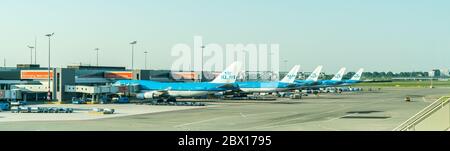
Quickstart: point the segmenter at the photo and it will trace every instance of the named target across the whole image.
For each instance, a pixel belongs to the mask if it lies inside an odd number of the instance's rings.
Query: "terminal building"
[[[50,90],[51,95],[51,100],[58,101],[68,101],[82,93],[91,92],[96,93],[92,90],[96,90],[100,88],[111,87],[110,85],[118,80],[126,79],[141,80],[170,81],[174,79],[169,70],[128,70],[124,67],[92,66],[74,65],[68,66],[65,68],[52,68],[49,72],[47,68],[43,68],[38,65],[30,64],[20,64],[13,68],[0,68],[0,100],[22,100],[26,101],[31,100],[46,100]],[[48,80],[50,76],[50,87]],[[93,94],[87,94],[92,96]]]
[[[221,72],[197,72],[189,71],[151,70],[131,70],[124,67],[98,66],[70,65],[65,68],[53,68],[49,71],[47,67],[41,67],[35,64],[19,64],[15,67],[3,68],[0,69],[0,101],[3,100],[13,101],[17,100],[28,101],[32,101],[47,100],[50,95],[52,100],[60,102],[69,101],[73,98],[92,98],[92,100],[98,100],[103,97],[108,97],[108,95],[120,94],[124,94],[123,90],[111,85],[118,80],[130,79],[131,80],[149,80],[165,82],[197,82],[202,81],[206,82],[215,78]],[[246,72],[240,74],[240,80],[246,80],[250,81],[263,79],[269,81],[278,80],[279,74],[275,74],[271,72]],[[139,88],[133,88],[134,93],[138,92]],[[130,91],[131,88],[127,88],[126,91]]]

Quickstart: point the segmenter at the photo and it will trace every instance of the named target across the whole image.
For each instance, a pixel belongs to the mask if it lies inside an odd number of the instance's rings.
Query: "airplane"
[[[296,87],[296,85],[294,82],[297,76],[300,66],[296,64],[290,71],[281,81],[271,82],[250,81],[244,82],[236,82],[238,86],[240,91],[246,93],[267,93],[280,92],[288,90]]]
[[[339,85],[345,83],[342,80],[343,77],[345,73],[346,69],[345,67],[343,68],[341,68],[337,74],[330,80],[319,80],[317,85],[319,86],[317,87],[330,87]]]
[[[238,89],[235,83],[237,75],[240,71],[241,65],[239,62],[233,62],[229,67],[216,77],[213,81],[209,82],[190,82],[186,83],[164,82],[160,82],[148,80],[121,80],[117,81],[114,85],[139,85],[141,92],[136,95],[136,99],[158,99],[159,102],[165,99],[169,102],[175,102],[177,97],[193,97],[202,96],[219,92],[229,91]]]
[[[317,67],[309,76],[306,80],[296,80],[294,81],[298,88],[304,88],[312,86],[317,85],[318,79],[320,75],[321,71],[323,67],[323,65],[322,67],[321,65]]]
[[[345,86],[352,85],[357,83],[361,83],[362,82],[361,79],[364,69],[362,68],[358,70],[352,78],[348,80],[344,80],[342,84],[341,85]]]

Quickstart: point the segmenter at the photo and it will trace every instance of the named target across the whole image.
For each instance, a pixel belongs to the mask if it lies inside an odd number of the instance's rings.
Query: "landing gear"
[[[169,97],[167,100],[167,102],[176,102],[176,98],[174,97]]]
[[[164,99],[157,99],[157,103],[163,103],[164,101]]]
[[[175,103],[177,101],[175,97],[170,97],[166,98],[159,98],[155,99],[157,98],[153,99],[156,100],[156,103],[168,103],[172,102]]]

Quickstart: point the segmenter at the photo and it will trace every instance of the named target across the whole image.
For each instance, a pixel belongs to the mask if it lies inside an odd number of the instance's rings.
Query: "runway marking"
[[[247,114],[246,117],[251,117],[263,115],[268,114],[272,114],[281,113],[283,112],[269,112],[267,113],[259,113],[251,114]]]
[[[240,111],[240,115],[245,118],[247,118],[247,116],[246,116],[241,112]]]
[[[303,117],[291,119],[283,121],[272,123],[265,124],[261,126],[257,126],[249,128],[246,129],[253,129],[257,128],[262,129],[273,128],[287,126],[303,124],[309,123],[320,122],[328,122],[326,121],[316,121],[312,122],[298,123],[277,125],[273,125],[273,124],[284,123],[282,122],[287,122],[304,118],[310,116],[315,116],[329,113],[336,112],[360,106],[374,104],[382,102],[389,101],[387,100],[382,100],[378,102],[371,102],[363,104],[347,107],[339,109],[333,110],[327,112],[316,114],[307,115]],[[391,101],[396,99],[389,99],[390,102]],[[268,126],[271,125],[273,126]],[[339,116],[338,118],[340,118]],[[335,118],[334,120],[336,120]]]
[[[259,128],[257,127],[266,128],[270,128],[275,127],[284,126],[286,125],[281,125],[277,126],[273,124],[276,124],[283,123],[296,120],[304,118],[311,116],[315,115],[314,116],[330,113],[342,110],[344,110],[347,108],[340,108],[342,109],[333,110],[317,114],[315,114],[307,115],[302,117],[291,119],[286,120],[272,123],[270,123],[260,126],[252,127],[255,128]],[[285,124],[288,125],[293,125],[291,124]],[[269,125],[273,125],[274,126],[269,126]],[[297,124],[299,123],[294,123]],[[267,127],[264,127],[265,126]]]
[[[229,116],[220,116],[222,117],[218,117],[205,120],[198,121],[189,123],[182,124],[174,126],[176,128],[183,127],[189,125],[195,124],[202,123],[215,120],[221,119]]]
[[[336,129],[324,126],[320,124],[318,124],[319,127],[330,130],[334,131],[338,131],[340,130]]]
[[[221,119],[226,118],[235,117],[238,115],[233,115],[235,116],[223,116],[209,119],[205,120],[198,121],[189,123],[182,124],[174,126],[176,128],[184,127],[184,126],[196,124],[212,121]],[[275,112],[261,113],[251,114],[245,115],[241,112],[239,116],[240,117],[245,117],[243,118],[258,116],[268,114],[272,114],[281,113],[279,112]]]
[[[339,119],[342,117],[338,117],[327,121],[317,121],[301,123],[286,124],[282,125],[278,125],[268,126],[264,127],[258,126],[247,128],[245,129],[263,128],[272,128],[286,126],[295,125],[308,124],[320,122],[327,122]],[[345,108],[334,110],[327,112],[326,113],[333,112],[335,112],[352,108],[365,105],[375,104],[388,101],[395,101],[396,99],[397,98],[392,98],[390,99],[383,100],[372,102],[371,102],[363,104],[351,106]],[[303,118],[306,118],[304,117],[300,117],[302,118],[298,118],[287,120],[274,123],[264,124],[266,125],[270,125],[279,123],[286,122]],[[313,114],[315,115],[318,115],[325,114],[325,113],[321,113],[317,114]],[[309,116],[314,116],[312,115],[306,115]],[[382,119],[385,120],[389,120],[387,119]]]

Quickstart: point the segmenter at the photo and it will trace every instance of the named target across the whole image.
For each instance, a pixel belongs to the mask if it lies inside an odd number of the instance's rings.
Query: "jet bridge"
[[[49,89],[47,85],[12,85],[11,88],[11,90],[15,90],[16,91],[22,95],[23,95],[22,100],[26,101],[30,100],[34,100],[36,101],[41,100],[45,100],[47,93]],[[51,92],[53,92],[53,89],[51,89]]]
[[[67,85],[65,88],[65,92],[79,93],[92,94],[106,94],[117,93],[118,91],[118,87],[110,85],[102,86],[79,86]]]
[[[94,102],[98,102],[100,99],[100,97],[105,97],[108,95],[112,94],[116,94],[119,92],[119,88],[115,86],[110,85],[98,86],[85,86],[77,85],[79,86],[70,85],[66,85],[65,90],[65,92],[72,93],[76,93],[81,94],[83,99],[87,97],[85,96],[88,95],[92,96],[92,101]]]

